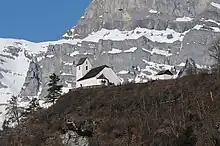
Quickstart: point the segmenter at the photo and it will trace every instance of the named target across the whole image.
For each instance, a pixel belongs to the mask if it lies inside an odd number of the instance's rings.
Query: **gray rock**
[[[182,77],[188,75],[197,74],[197,69],[195,61],[191,58],[189,58],[188,60],[187,58],[185,65],[180,71],[178,74],[178,77]]]
[[[38,95],[39,89],[41,82],[40,73],[41,75],[40,71],[40,67],[36,62],[32,61],[31,60],[29,67],[29,69],[27,73],[24,85],[21,91],[21,95],[24,96],[34,96]]]
[[[74,132],[72,131],[67,131],[69,132],[65,132],[67,133],[60,136],[60,137],[62,141],[62,144],[65,146],[88,146],[89,144],[89,140],[87,138],[79,136]]]

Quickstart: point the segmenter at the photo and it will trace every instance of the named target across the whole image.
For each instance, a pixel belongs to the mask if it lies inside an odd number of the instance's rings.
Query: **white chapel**
[[[81,87],[95,86],[102,85],[108,85],[110,84],[119,85],[121,84],[121,80],[116,74],[113,70],[113,69],[109,67],[106,65],[104,65],[93,68],[91,63],[88,57],[86,57],[80,59],[76,66],[76,88]]]

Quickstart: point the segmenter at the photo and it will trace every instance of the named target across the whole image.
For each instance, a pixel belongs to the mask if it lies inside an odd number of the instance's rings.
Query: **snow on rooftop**
[[[142,59],[143,62],[147,64],[146,65],[145,69],[142,69],[142,72],[144,72],[146,71],[152,74],[147,76],[147,77],[152,79],[159,71],[164,70],[173,70],[171,69],[175,67],[170,65],[157,63],[145,60],[146,59]]]

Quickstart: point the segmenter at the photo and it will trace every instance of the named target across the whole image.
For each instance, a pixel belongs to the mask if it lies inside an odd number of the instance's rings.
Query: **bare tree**
[[[215,71],[220,72],[220,40],[216,41],[209,49],[209,53],[208,53],[211,58],[214,59],[215,63],[214,63],[213,67]]]
[[[18,97],[16,96],[12,96],[10,100],[8,102],[8,106],[7,104],[6,111],[7,111],[6,113],[7,119],[8,117],[7,121],[11,123],[16,123],[14,124],[19,125],[22,115],[23,111],[23,108],[19,107],[18,104]]]

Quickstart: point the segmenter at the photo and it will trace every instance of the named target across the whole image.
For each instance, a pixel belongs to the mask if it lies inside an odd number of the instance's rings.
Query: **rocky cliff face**
[[[75,86],[75,63],[82,57],[88,56],[94,59],[94,66],[105,64],[112,66],[119,76],[125,80],[141,82],[147,81],[159,71],[165,69],[173,69],[174,65],[178,70],[185,65],[185,61],[189,58],[193,59],[197,68],[202,68],[210,65],[213,63],[207,54],[208,47],[216,40],[220,37],[220,0],[191,0],[193,1],[185,0],[94,0],[90,5],[76,25],[65,33],[60,40],[53,42],[34,43],[22,40],[0,39],[0,62],[0,91],[4,98],[0,103],[6,103],[6,100],[13,94],[19,94],[23,96],[38,96],[42,97],[47,94],[46,90],[49,75],[54,72],[61,77],[61,82],[64,86],[64,93]],[[132,72],[132,66],[138,67],[138,74],[135,78]]]
[[[77,36],[82,38],[94,31],[97,31],[102,28],[111,29],[128,30],[132,30],[138,27],[160,30],[164,30],[168,27],[170,27],[177,31],[183,32],[192,28],[196,21],[202,18],[210,18],[208,13],[206,12],[213,11],[213,18],[215,14],[214,8],[210,7],[211,0],[196,0],[192,1],[186,0],[128,0],[94,0],[85,13],[83,17],[79,20],[78,25],[68,32],[68,36],[66,38],[70,37],[75,37]],[[194,21],[184,23],[176,21],[175,22],[176,18],[180,18],[185,17],[183,16],[194,18]]]

